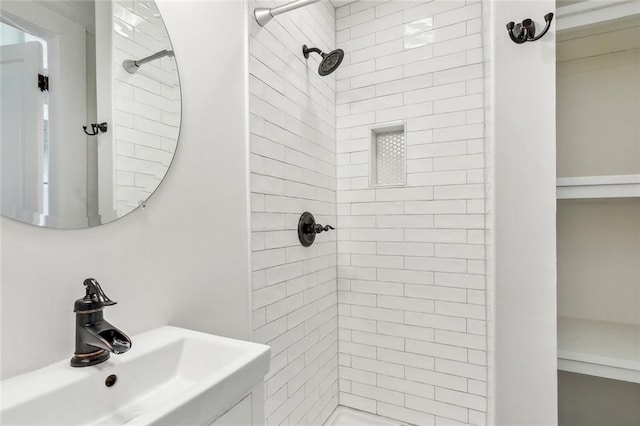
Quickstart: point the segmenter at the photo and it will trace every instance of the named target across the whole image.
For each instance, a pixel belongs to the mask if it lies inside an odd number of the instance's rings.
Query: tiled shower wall
[[[348,53],[337,75],[337,154],[339,350],[340,404],[415,424],[485,424],[487,367],[484,222],[483,61],[481,26],[482,9],[479,1],[434,0],[429,2],[392,0],[372,2],[360,1],[336,9],[337,43]],[[370,127],[400,120],[407,124],[407,186],[387,188],[369,186]]]
[[[153,193],[167,172],[175,152],[180,126],[180,90],[175,60],[167,57],[146,64],[133,75],[126,72],[122,66],[123,60],[143,58],[164,49],[171,50],[171,45],[162,20],[155,4],[144,0],[124,0],[113,3],[114,13],[113,55],[115,80],[114,84],[115,136],[116,206],[118,217],[136,208]]]
[[[302,45],[316,46],[325,51],[335,47],[335,11],[329,2],[321,2],[277,17],[264,27],[258,26],[252,16],[249,17],[250,131],[251,173],[253,301],[253,339],[270,345],[272,350],[272,367],[266,378],[265,412],[268,425],[291,424],[322,424],[338,404],[337,306],[336,233],[321,234],[313,246],[304,249],[298,241],[296,230],[300,213],[311,211],[320,223],[336,225],[335,76],[321,77],[316,72],[319,62],[316,54],[306,61],[302,54]],[[264,2],[258,6],[272,7],[276,4]],[[249,11],[259,4],[250,2]]]

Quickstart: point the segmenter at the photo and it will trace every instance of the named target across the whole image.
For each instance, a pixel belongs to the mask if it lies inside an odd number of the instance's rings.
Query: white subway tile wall
[[[118,216],[128,213],[151,195],[167,172],[175,152],[179,132],[181,103],[179,83],[175,59],[167,57],[145,64],[133,75],[125,71],[122,65],[124,60],[143,58],[164,49],[172,49],[167,33],[155,3],[144,0],[119,0],[113,3],[114,13],[113,55],[114,61],[114,103],[115,123],[114,130],[116,184],[115,191],[116,207]]]
[[[487,361],[485,277],[484,208],[483,78],[481,20],[481,4],[479,0],[387,1],[358,1],[336,9],[337,46],[346,50],[345,60],[337,72],[337,157],[339,372],[340,404],[417,425],[485,424]],[[369,154],[370,128],[401,119],[407,123],[407,183],[405,187],[372,189],[369,185]]]
[[[329,2],[321,2],[277,17],[263,28],[249,15],[249,51],[252,256],[253,280],[253,340],[272,346],[272,367],[266,378],[265,414],[267,425],[292,424],[322,425],[338,405],[337,252],[335,231],[321,234],[310,248],[300,246],[296,230],[299,217],[305,210],[313,213],[319,223],[336,225],[336,144],[335,75],[320,77],[317,72],[320,57],[313,53],[307,61],[302,54],[303,43],[327,51],[336,48],[335,11]],[[290,0],[275,2],[249,2],[249,11],[258,6],[272,7]]]

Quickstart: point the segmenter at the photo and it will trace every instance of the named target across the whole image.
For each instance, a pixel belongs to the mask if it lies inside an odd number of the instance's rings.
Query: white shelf
[[[557,199],[574,199],[597,198],[613,198],[640,197],[640,175],[637,174],[633,175],[597,176],[557,178]]]
[[[636,383],[640,383],[640,325],[629,324],[564,317],[558,317],[558,369],[560,370]]]
[[[589,0],[557,8],[557,12],[556,31],[571,29],[637,15],[640,15],[640,0]]]

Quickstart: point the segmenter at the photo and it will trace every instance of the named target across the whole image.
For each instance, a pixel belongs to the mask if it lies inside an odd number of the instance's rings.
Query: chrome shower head
[[[319,75],[324,76],[328,75],[335,71],[341,63],[344,57],[344,52],[342,49],[338,49],[334,50],[327,54],[323,53],[320,49],[316,48],[308,48],[307,45],[303,45],[303,54],[305,58],[308,58],[310,52],[314,52],[321,55],[323,59],[319,65],[318,70]]]

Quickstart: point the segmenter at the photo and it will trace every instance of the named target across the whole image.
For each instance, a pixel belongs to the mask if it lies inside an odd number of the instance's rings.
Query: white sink
[[[112,355],[108,361],[92,367],[72,368],[67,360],[1,382],[2,406],[0,417],[0,424],[65,425],[87,424],[110,425],[149,425],[208,424],[250,391],[253,386],[262,381],[269,368],[270,348],[264,345],[231,339],[174,327],[163,327],[132,337],[132,349],[121,355]],[[117,382],[108,388],[104,380],[111,375],[117,375]]]

